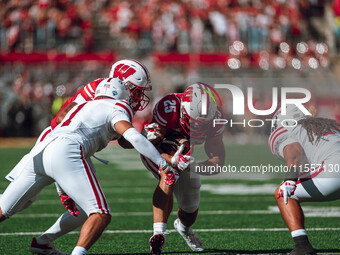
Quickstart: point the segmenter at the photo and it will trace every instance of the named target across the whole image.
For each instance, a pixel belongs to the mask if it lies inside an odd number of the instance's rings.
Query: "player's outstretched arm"
[[[150,141],[149,141],[131,125],[132,124],[126,121],[119,121],[114,124],[114,126],[115,130],[125,138],[128,142],[132,144],[135,149],[141,154],[148,158],[152,161],[158,166],[165,172],[171,171],[175,171],[166,161],[157,150]]]

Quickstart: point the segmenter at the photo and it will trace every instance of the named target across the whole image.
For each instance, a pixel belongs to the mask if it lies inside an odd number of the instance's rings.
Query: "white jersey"
[[[91,156],[96,152],[101,150],[106,147],[109,142],[121,138],[114,128],[115,123],[119,121],[126,121],[131,123],[133,118],[133,111],[131,107],[127,102],[122,100],[101,99],[83,103],[72,108],[68,113],[63,120],[53,131],[48,139],[49,140],[58,137],[67,137],[77,142],[81,145],[85,158]]]
[[[304,150],[307,161],[311,164],[319,164],[331,157],[335,154],[340,152],[340,136],[339,132],[333,131],[326,133],[317,143],[315,135],[313,143],[310,142],[308,136],[306,129],[300,125],[296,125],[295,127],[291,128],[281,127],[274,131],[270,136],[269,141],[269,145],[271,150],[273,154],[283,160],[284,160],[283,151],[284,147],[289,144],[296,142],[298,142]]]

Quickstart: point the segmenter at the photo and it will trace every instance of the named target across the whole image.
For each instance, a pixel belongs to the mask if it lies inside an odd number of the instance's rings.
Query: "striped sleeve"
[[[132,107],[125,101],[121,100],[115,103],[115,109],[121,112],[122,112],[128,116],[130,124],[132,122],[134,114],[133,113]]]
[[[166,127],[168,122],[167,121],[166,119],[161,116],[159,105],[159,101],[155,106],[153,112],[153,116],[155,121],[160,125],[164,127]]]
[[[95,93],[95,91],[98,85],[104,78],[100,78],[100,79],[95,80],[87,84],[82,88],[81,87],[80,92],[79,90],[81,96],[83,97],[85,101],[89,101],[94,99]]]
[[[284,127],[281,127],[277,129],[270,135],[269,142],[269,146],[272,153],[276,156],[282,159],[284,159],[283,152],[284,147],[289,144],[292,143],[297,142],[291,135],[291,133],[288,129]]]

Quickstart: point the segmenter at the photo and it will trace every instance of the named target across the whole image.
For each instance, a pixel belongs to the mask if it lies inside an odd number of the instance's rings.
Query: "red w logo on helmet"
[[[194,88],[190,87],[186,89],[183,95],[182,100],[184,102],[191,102],[192,100],[192,95],[193,89]]]
[[[128,65],[120,64],[114,69],[114,72],[113,77],[116,78],[118,77],[120,80],[124,80],[135,73],[136,71],[135,69]]]

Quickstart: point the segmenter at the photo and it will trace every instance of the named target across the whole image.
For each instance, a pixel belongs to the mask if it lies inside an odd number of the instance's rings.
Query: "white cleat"
[[[38,244],[35,237],[33,237],[33,239],[29,249],[32,254],[41,255],[70,255],[69,253],[65,253],[60,251],[57,249],[52,245],[42,245]]]
[[[189,231],[182,231],[178,229],[179,221],[181,221],[177,218],[174,222],[174,226],[177,231],[184,239],[192,251],[203,251],[204,249],[204,247],[201,241],[194,231],[190,228],[189,227]]]

